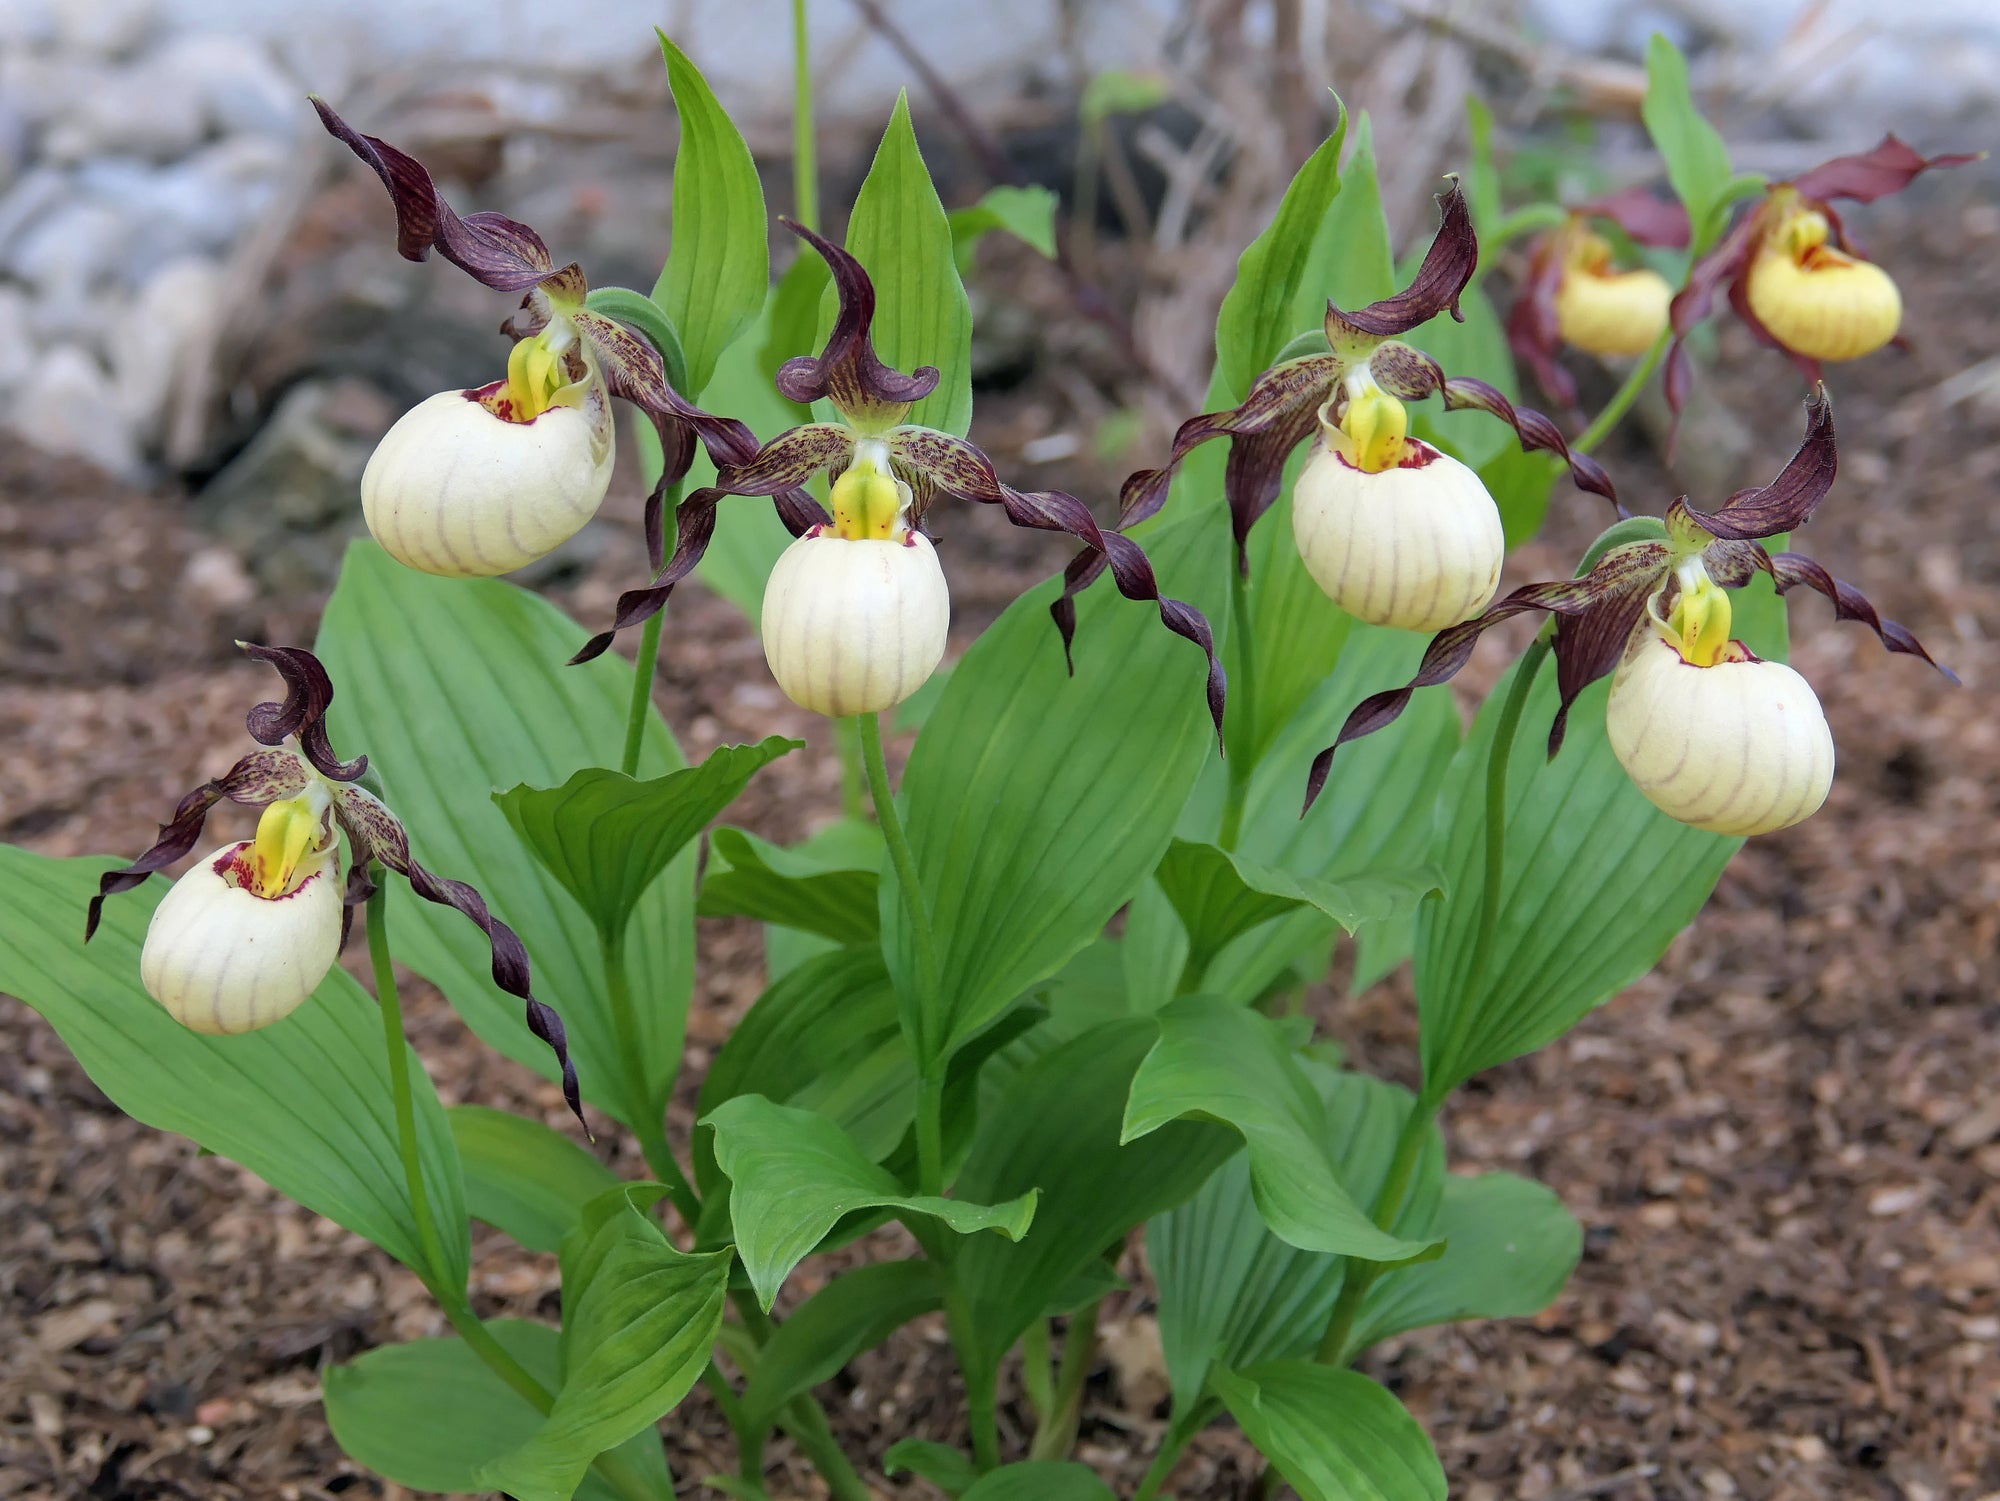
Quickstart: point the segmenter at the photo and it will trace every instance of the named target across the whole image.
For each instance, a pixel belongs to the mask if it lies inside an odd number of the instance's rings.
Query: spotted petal
[[[352,782],[365,773],[368,764],[365,754],[343,764],[333,752],[325,725],[325,717],[335,692],[326,669],[308,649],[292,647],[268,647],[256,643],[238,642],[238,647],[255,660],[267,662],[277,670],[287,685],[287,697],[282,703],[268,702],[255,705],[245,717],[249,736],[265,746],[280,746],[287,737],[296,736],[308,761],[322,775],[335,782]]]
[[[838,314],[825,346],[819,356],[803,355],[786,361],[776,373],[776,385],[788,399],[804,404],[828,398],[843,416],[872,427],[891,426],[937,387],[939,370],[925,366],[906,376],[881,362],[873,347],[870,332],[875,309],[875,291],[867,273],[855,257],[801,225],[784,219],[786,227],[810,244],[828,264],[838,301]]]
[[[1390,296],[1351,313],[1328,304],[1327,327],[1329,342],[1339,351],[1345,339],[1393,338],[1411,331],[1448,309],[1455,320],[1465,321],[1457,303],[1477,268],[1478,246],[1467,201],[1455,178],[1449,190],[1438,198],[1442,213],[1442,224],[1410,286]]]
[[[1837,445],[1830,399],[1822,385],[1807,399],[1808,431],[1799,449],[1771,484],[1735,492],[1717,511],[1707,512],[1682,505],[1687,517],[1720,539],[1755,539],[1791,532],[1809,520],[1834,483],[1838,465]]]

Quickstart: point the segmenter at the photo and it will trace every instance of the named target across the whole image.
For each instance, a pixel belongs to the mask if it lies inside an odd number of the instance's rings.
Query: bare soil
[[[1827,809],[1802,828],[1754,842],[1659,970],[1544,1052],[1475,1080],[1445,1119],[1455,1167],[1508,1166],[1552,1184],[1587,1226],[1587,1253],[1567,1292],[1539,1319],[1411,1334],[1367,1361],[1424,1418],[1465,1501],[1874,1498],[1932,1501],[2000,1496],[2000,727],[1991,710],[2000,638],[2000,368],[1952,382],[2000,349],[2000,211],[1968,189],[1874,221],[1875,249],[1903,281],[1916,349],[1837,371],[1843,481],[1802,544],[1920,634],[1965,680],[1956,691],[1809,599],[1795,611],[1796,661],[1822,692],[1840,744],[1841,772]],[[239,1168],[123,1119],[31,1011],[0,997],[0,1496],[30,1498],[401,1497],[340,1455],[321,1417],[318,1371],[378,1343],[443,1332],[416,1279],[366,1243],[286,1202]],[[261,598],[233,560],[190,531],[179,497],[125,492],[87,472],[0,449],[0,836],[55,854],[136,850],[179,793],[239,752],[242,709],[269,685],[226,649],[232,636],[308,640],[317,600]],[[693,751],[782,729],[813,741],[763,777],[735,816],[777,837],[795,837],[838,806],[838,773],[825,734],[770,686],[749,627],[723,602],[692,589],[675,615],[660,700]],[[955,1369],[940,1328],[916,1325],[822,1391],[852,1452],[871,1460],[902,1435],[959,1440]],[[1158,1346],[1137,1257],[1135,1290],[1112,1310],[1089,1391],[1079,1454],[1129,1489],[1163,1430]],[[551,1088],[480,1047],[429,987],[412,985],[412,1031],[444,1094],[563,1119]],[[1784,362],[1727,329],[1714,388],[1755,436],[1752,481],[1796,441],[1800,392]],[[975,626],[1063,551],[968,517],[949,528],[961,624]],[[762,984],[754,929],[706,922],[687,1073],[692,1079]],[[1364,1066],[1411,1078],[1415,1019],[1404,977],[1356,998],[1320,997],[1321,1022]],[[474,1286],[481,1312],[549,1318],[558,1310],[555,1262],[480,1231]],[[662,1425],[684,1489],[734,1465],[724,1424],[698,1396]],[[1242,1496],[1254,1456],[1226,1425],[1196,1444],[1172,1488],[1188,1501]],[[988,404],[983,432],[1004,462],[1062,412],[1061,398],[1031,389]],[[1564,567],[1600,518],[1565,490],[1545,538],[1517,560],[1522,577]],[[625,494],[623,546],[564,599],[593,622],[636,570],[636,494]],[[1636,506],[1655,511],[1674,491],[1636,435],[1605,455]],[[782,1443],[773,1448],[773,1495],[820,1494]],[[1052,477],[1104,494],[1118,475],[1085,467]],[[922,1483],[878,1481],[883,1495],[926,1495]],[[1010,1404],[1002,1428],[1016,1449],[1026,1440]]]

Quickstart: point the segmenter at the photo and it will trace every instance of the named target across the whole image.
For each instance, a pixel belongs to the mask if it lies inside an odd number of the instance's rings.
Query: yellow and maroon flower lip
[[[1316,757],[1308,776],[1305,804],[1309,809],[1323,788],[1339,747],[1385,727],[1399,717],[1418,688],[1446,682],[1466,665],[1481,634],[1506,619],[1533,612],[1552,617],[1560,703],[1549,734],[1548,753],[1552,758],[1561,748],[1570,709],[1584,689],[1616,668],[1647,609],[1682,564],[1695,563],[1716,585],[1739,588],[1760,572],[1771,578],[1780,595],[1802,584],[1832,601],[1837,618],[1869,626],[1889,651],[1918,657],[1957,681],[1904,626],[1880,616],[1866,597],[1803,554],[1767,551],[1761,540],[1793,531],[1811,518],[1834,484],[1839,460],[1831,403],[1821,385],[1807,401],[1807,431],[1799,449],[1771,484],[1738,492],[1713,512],[1692,508],[1683,497],[1671,503],[1657,535],[1609,547],[1578,578],[1525,584],[1471,620],[1436,634],[1410,683],[1366,697],[1351,712],[1334,743]]]
[[[560,1015],[533,995],[528,954],[517,933],[490,912],[479,892],[468,884],[434,875],[412,857],[406,828],[379,798],[359,784],[369,765],[365,754],[343,763],[334,752],[324,722],[335,691],[324,665],[307,649],[238,642],[246,654],[275,668],[286,683],[285,700],[256,704],[246,715],[246,730],[264,749],[250,753],[221,775],[184,794],[155,843],[128,866],[104,873],[87,910],[85,942],[96,933],[105,899],[139,886],[192,852],[211,810],[223,800],[260,808],[312,792],[312,801],[348,838],[351,856],[340,935],[344,942],[351,911],[374,891],[367,871],[372,860],[406,877],[418,897],[459,911],[478,926],[490,941],[492,978],[501,989],[524,1001],[528,1028],[552,1049],[559,1062],[565,1099],[581,1124],[583,1120],[578,1082]],[[252,843],[251,887],[265,878],[254,862],[261,853]],[[284,830],[273,828],[273,841],[285,844]]]

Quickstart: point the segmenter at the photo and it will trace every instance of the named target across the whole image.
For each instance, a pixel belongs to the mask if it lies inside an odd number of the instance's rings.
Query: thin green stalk
[[[864,820],[869,814],[868,794],[858,727],[847,720],[835,720],[836,747],[841,766],[841,798],[843,815],[850,820]]]
[[[1186,1432],[1171,1427],[1134,1494],[1131,1501],[1154,1501],[1194,1437],[1199,1428],[1191,1424]]]
[[[1671,330],[1665,330],[1656,339],[1644,357],[1632,370],[1610,400],[1588,427],[1570,446],[1572,451],[1588,453],[1609,436],[1633,405],[1667,350],[1672,338]]]
[[[1022,1386],[1039,1424],[1046,1424],[1055,1407],[1050,1321],[1046,1318],[1037,1318],[1031,1322],[1021,1341],[1022,1353]]]
[[[1065,1337],[1063,1354],[1052,1411],[1038,1427],[1031,1444],[1030,1458],[1036,1460],[1061,1460],[1068,1456],[1074,1444],[1079,1423],[1081,1398],[1095,1354],[1098,1326],[1102,1300],[1091,1303],[1071,1321]]]
[[[999,1465],[999,1445],[997,1421],[997,1371],[989,1367],[980,1371],[966,1370],[966,1396],[975,1465],[982,1474],[995,1468]]]
[[[624,954],[623,937],[600,943],[608,997],[621,1052],[627,1068],[627,1089],[635,1120],[635,1131],[650,1172],[667,1186],[670,1199],[691,1233],[695,1230],[700,1214],[700,1201],[678,1163],[665,1136],[663,1115],[653,1104],[644,1064],[645,1057]]]
[[[383,1022],[402,1163],[427,1269],[423,1279],[453,1328],[489,1369],[543,1416],[553,1409],[554,1396],[504,1348],[471,1308],[463,1286],[445,1277],[446,1265],[423,1176],[400,1000],[388,944],[386,916],[387,882],[380,865],[374,867],[375,889],[367,904],[367,940]],[[591,1466],[625,1501],[656,1501],[651,1487],[618,1454],[604,1453],[594,1459]]]
[[[808,0],[793,0],[792,15],[794,50],[794,87],[793,154],[794,213],[798,222],[808,229],[816,229],[819,221],[813,86],[811,68]]]
[[[665,613],[664,608],[644,622],[639,650],[634,666],[634,677],[629,705],[620,768],[626,776],[636,776],[642,748],[648,713],[651,707],[653,686]]]
[[[940,1034],[940,971],[928,904],[890,786],[878,715],[872,712],[859,716],[860,741],[871,797],[908,914],[917,963],[919,994],[916,1009],[916,1036],[909,1039],[919,1064],[919,1094],[916,1124],[920,1194],[935,1195],[943,1190],[942,1134],[943,1038]]]
[[[1247,743],[1256,734],[1255,707],[1255,656],[1248,581],[1240,566],[1231,572],[1232,635],[1236,644],[1236,670],[1230,685],[1239,731],[1236,756],[1227,757],[1228,784],[1219,840],[1220,848],[1232,852],[1238,843],[1255,763],[1253,757],[1255,747]]]
[[[1377,1227],[1388,1230],[1401,1212],[1429,1127],[1435,1116],[1435,1107],[1420,1100],[1411,1109],[1397,1138],[1390,1168],[1373,1207],[1372,1218]],[[1341,1360],[1367,1292],[1383,1269],[1379,1263],[1350,1259],[1342,1287],[1317,1350],[1316,1359],[1328,1364]]]

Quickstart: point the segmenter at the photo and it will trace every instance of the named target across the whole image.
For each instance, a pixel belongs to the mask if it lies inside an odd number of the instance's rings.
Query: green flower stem
[[[401,1155],[413,1212],[428,1270],[422,1277],[452,1327],[490,1370],[541,1414],[549,1414],[555,1398],[490,1332],[472,1309],[464,1287],[445,1279],[445,1260],[422,1171],[402,1013],[388,942],[386,917],[387,879],[379,864],[371,870],[376,887],[367,904],[367,940],[383,1022]],[[594,1459],[591,1466],[625,1501],[659,1501],[651,1487],[619,1455],[604,1453]]]
[[[813,84],[811,70],[809,22],[809,0],[792,0],[794,56],[793,184],[794,212],[797,222],[809,229],[817,229],[819,219]]]
[[[1032,1321],[1022,1337],[1022,1386],[1039,1424],[1047,1422],[1055,1407],[1050,1322],[1047,1318],[1038,1318]]]
[[[1067,1458],[1076,1440],[1082,1393],[1093,1361],[1102,1300],[1090,1304],[1068,1325],[1053,1406],[1048,1418],[1038,1426],[1031,1444],[1030,1460],[1059,1460]]]
[[[615,940],[600,940],[606,988],[621,1052],[627,1068],[626,1087],[635,1118],[634,1128],[650,1172],[668,1188],[669,1196],[691,1234],[695,1230],[701,1210],[700,1201],[681,1168],[665,1136],[663,1110],[654,1105],[644,1063],[645,1056],[624,953],[623,935]]]
[[[837,752],[841,765],[841,795],[843,816],[857,821],[868,817],[868,799],[862,751],[858,727],[845,720],[837,720],[834,725]]]
[[[1373,1209],[1372,1218],[1379,1228],[1389,1230],[1402,1208],[1436,1107],[1419,1100],[1413,1106],[1399,1134],[1389,1170]],[[1332,1364],[1341,1360],[1367,1292],[1385,1268],[1379,1263],[1349,1259],[1340,1294],[1330,1315],[1315,1358],[1322,1363]]]
[[[1170,1425],[1159,1449],[1134,1494],[1131,1501],[1153,1501],[1194,1439],[1222,1410],[1222,1405],[1212,1397],[1204,1395],[1184,1421],[1178,1415]]]
[[[1671,330],[1663,330],[1651,347],[1581,436],[1570,444],[1574,452],[1589,453],[1614,430],[1633,405],[1663,357],[1671,341]]]
[[[806,1395],[794,1399],[785,1407],[782,1421],[787,1431],[826,1483],[834,1501],[874,1501],[869,1487],[840,1447],[824,1412],[813,1398]]]
[[[999,1443],[997,1421],[997,1371],[990,1366],[980,1371],[966,1370],[966,1398],[975,1465],[982,1474],[995,1469],[999,1463]]]
[[[1233,852],[1239,840],[1252,776],[1256,768],[1248,742],[1256,733],[1254,706],[1255,656],[1248,581],[1241,568],[1231,568],[1232,634],[1237,645],[1235,674],[1230,684],[1232,701],[1238,712],[1235,720],[1242,729],[1235,757],[1226,757],[1228,784],[1218,843],[1223,850]]]
[[[626,776],[636,776],[642,748],[648,713],[651,707],[653,686],[665,613],[664,608],[644,622],[636,661],[620,768]]]
[[[919,1064],[919,1092],[916,1121],[920,1194],[935,1195],[943,1191],[942,1133],[941,1124],[944,1067],[939,964],[927,901],[890,786],[878,715],[872,712],[859,716],[859,734],[871,797],[908,914],[916,956],[919,992],[915,1015],[916,1036],[908,1039]]]

